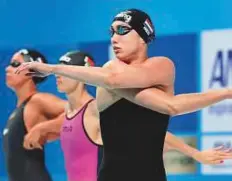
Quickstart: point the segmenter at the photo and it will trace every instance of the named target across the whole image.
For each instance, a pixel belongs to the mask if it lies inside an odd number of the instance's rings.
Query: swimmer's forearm
[[[146,69],[131,67],[124,68],[124,71],[116,72],[113,71],[115,70],[110,70],[106,68],[98,67],[71,66],[69,65],[52,65],[51,68],[52,66],[51,72],[58,75],[66,76],[70,78],[75,79],[86,84],[103,87],[111,89],[128,88],[143,88],[150,87],[156,85],[160,85],[166,82],[166,80],[168,80],[171,78],[167,78],[169,74],[165,74],[165,76],[162,74],[154,76],[154,72],[153,72],[149,74],[147,70]]]
[[[196,158],[194,158],[197,153],[198,153],[200,152],[196,149],[188,145],[182,140],[178,138],[172,134],[168,132],[166,134],[165,141],[165,145],[166,143],[170,151],[171,150],[176,150],[186,155],[195,159]]]
[[[109,75],[109,71],[106,69],[99,67],[89,67],[79,66],[61,65],[52,65],[51,68],[51,72],[57,75],[61,75],[64,76],[77,80],[86,84],[92,85],[95,86],[108,87],[107,82],[107,78]]]
[[[115,93],[137,104],[147,108],[161,113],[166,114],[173,116],[180,115],[196,111],[226,99],[231,97],[229,90],[229,89],[212,90],[207,92],[201,93],[196,93],[182,94],[174,96],[170,94],[170,95],[158,89],[154,88],[149,88],[147,89],[142,89],[144,90],[136,89],[116,89],[112,91],[115,92]]]
[[[228,98],[230,98],[230,93],[228,89],[221,89],[219,90],[212,90],[202,93],[182,94],[174,96],[175,97],[170,98],[169,103],[170,105],[174,111],[174,115],[179,115],[196,111],[211,105],[219,102]]]
[[[44,122],[40,123],[34,127],[36,128],[34,129],[38,129],[40,130],[40,134],[45,136],[46,135],[50,133],[52,133],[59,134],[64,120],[64,114],[63,114],[58,117],[54,119]]]

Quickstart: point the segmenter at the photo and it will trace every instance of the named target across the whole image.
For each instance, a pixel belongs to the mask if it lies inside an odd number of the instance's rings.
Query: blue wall
[[[213,0],[209,1],[193,0],[186,1],[182,0],[175,1],[171,0],[162,1],[154,0],[97,0],[99,1],[91,0],[80,1],[70,0],[65,1],[59,0],[44,0],[36,1],[23,0],[19,1],[11,0],[2,0],[0,3],[0,21],[1,25],[0,32],[0,46],[10,46],[35,45],[33,44],[42,45],[47,44],[51,45],[75,43],[81,41],[108,40],[108,28],[112,18],[115,13],[122,9],[134,7],[142,9],[148,12],[154,21],[158,35],[162,35],[192,32],[198,32],[203,29],[227,28],[232,26],[231,15],[232,17],[231,6],[232,2],[229,0]]]
[[[189,1],[181,0],[176,1],[170,0],[161,1],[155,0],[110,0],[111,1],[102,0],[98,1],[86,0],[82,12],[85,17],[83,25],[84,25],[84,32],[87,36],[82,37],[81,41],[104,40],[109,38],[106,32],[111,22],[111,20],[114,14],[123,9],[134,7],[144,10],[149,13],[154,22],[158,35],[177,34],[181,33],[198,32],[203,29],[208,29],[223,28],[232,27],[231,14],[232,16],[231,7],[232,2],[229,0],[214,0],[210,1],[190,0]]]

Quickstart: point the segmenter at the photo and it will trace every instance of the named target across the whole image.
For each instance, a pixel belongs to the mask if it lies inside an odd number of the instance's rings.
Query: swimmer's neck
[[[19,88],[15,88],[14,90],[16,94],[17,98],[17,107],[18,107],[27,99],[34,94],[38,92],[37,91],[35,84],[34,86],[34,83],[26,83],[22,85]]]
[[[87,101],[93,98],[87,91],[85,88],[81,89],[77,88],[76,90],[71,93],[70,93],[66,95],[68,100],[68,111],[71,112],[75,112],[75,111],[80,109]]]

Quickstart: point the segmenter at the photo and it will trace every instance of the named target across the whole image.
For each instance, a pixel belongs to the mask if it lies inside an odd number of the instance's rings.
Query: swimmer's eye
[[[129,33],[129,32],[133,29],[127,26],[119,25],[116,27],[116,31],[113,27],[110,28],[110,32],[111,38],[114,34],[115,33],[119,35],[125,35]]]
[[[21,62],[19,62],[15,60],[16,61],[12,61],[10,64],[11,66],[15,68],[20,66],[21,64]]]

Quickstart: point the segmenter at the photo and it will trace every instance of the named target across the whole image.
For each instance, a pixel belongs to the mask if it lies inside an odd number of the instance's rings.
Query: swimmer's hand
[[[47,64],[38,62],[26,62],[24,63],[23,63],[17,68],[15,73],[18,74],[23,73],[21,72],[26,71],[26,75],[29,76],[40,77],[44,77],[49,76],[52,72],[52,65]]]
[[[39,126],[40,125],[33,127],[24,138],[24,142],[23,144],[24,148],[29,149],[29,150],[39,148],[37,149],[42,149],[42,145],[41,141],[43,137],[42,132]]]
[[[232,159],[232,149],[224,149],[224,147],[222,146],[220,146],[213,149],[206,150],[197,152],[193,155],[193,158],[197,161],[203,164],[213,165],[217,164],[221,164],[227,159]]]

